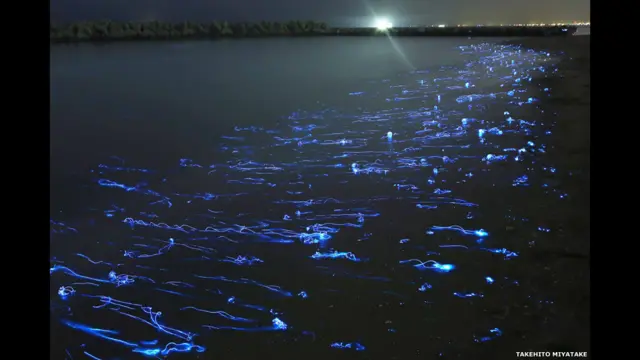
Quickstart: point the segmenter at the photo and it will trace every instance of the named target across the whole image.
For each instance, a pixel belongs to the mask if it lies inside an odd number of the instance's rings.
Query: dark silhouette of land
[[[96,21],[59,25],[50,24],[50,42],[57,43],[112,41],[175,40],[198,39],[241,38],[307,36],[444,36],[502,37],[561,36],[571,35],[576,31],[576,27],[558,26],[540,27],[486,27],[482,26],[470,27],[395,27],[387,29],[369,28],[345,28],[329,27],[325,22],[307,21],[240,23],[217,22],[205,23],[186,22],[180,23],[168,23],[156,21],[148,22],[126,22]]]

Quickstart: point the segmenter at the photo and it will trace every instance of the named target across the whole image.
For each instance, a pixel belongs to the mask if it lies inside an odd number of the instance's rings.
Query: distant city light
[[[540,27],[555,26],[553,27],[562,26],[590,26],[590,21],[574,21],[572,22],[567,22],[545,23],[529,23],[507,24],[501,24],[497,25],[493,24],[481,24],[473,25],[467,24],[447,25],[439,24],[429,25],[433,27],[443,28],[456,26],[459,27],[473,27],[471,26],[480,27],[488,26],[511,27]]]
[[[380,18],[375,21],[374,24],[375,27],[380,30],[385,30],[393,27],[392,23],[387,19],[385,18]]]

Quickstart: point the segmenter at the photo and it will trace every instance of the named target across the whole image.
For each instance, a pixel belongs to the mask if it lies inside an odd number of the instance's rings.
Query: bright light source
[[[444,24],[440,24],[439,26],[438,24],[438,28],[443,28],[446,26]]]
[[[391,28],[392,28],[392,23],[390,22],[386,19],[382,18],[383,19],[377,19],[374,24],[375,27],[380,30],[385,30]]]

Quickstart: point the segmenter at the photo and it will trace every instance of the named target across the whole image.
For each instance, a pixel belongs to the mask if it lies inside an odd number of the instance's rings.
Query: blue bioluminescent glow
[[[474,341],[477,342],[484,342],[493,340],[497,338],[498,337],[502,336],[502,332],[503,331],[498,328],[493,328],[488,331],[489,335],[480,337],[475,337]]]
[[[358,343],[353,343],[335,342],[330,345],[331,348],[338,349],[348,349],[358,351],[362,351],[366,349],[364,346]]]
[[[432,288],[432,285],[428,284],[429,283],[425,283],[421,285],[418,289],[418,291],[423,292],[427,291],[427,290]]]
[[[444,273],[452,271],[456,267],[451,264],[441,264],[434,260],[421,261],[417,259],[410,259],[408,260],[401,260],[399,263],[401,264],[412,263],[415,268],[420,269],[430,269],[435,271]]]
[[[324,253],[318,252],[314,253],[311,257],[314,259],[341,259],[339,258],[346,259],[352,261],[360,261],[360,259],[356,257],[353,253],[349,252],[345,252],[331,251],[333,252],[328,252]]]
[[[60,205],[50,220],[50,303],[52,318],[61,324],[63,353],[51,356],[71,359],[160,358],[187,356],[216,357],[226,349],[262,349],[264,357],[290,358],[281,348],[308,346],[310,353],[361,351],[381,354],[388,347],[421,350],[418,357],[452,351],[452,345],[494,340],[510,327],[492,309],[514,308],[546,310],[554,304],[532,285],[545,275],[531,274],[531,279],[517,279],[510,266],[525,260],[528,251],[539,243],[554,244],[554,236],[568,232],[552,210],[570,204],[575,194],[567,193],[567,181],[584,175],[557,162],[559,144],[554,131],[557,115],[545,105],[552,92],[538,84],[540,79],[556,77],[557,57],[513,45],[484,43],[459,47],[460,61],[451,65],[415,70],[385,79],[372,80],[341,95],[340,108],[322,102],[312,109],[299,109],[281,118],[221,120],[220,133],[211,133],[211,147],[197,153],[178,153],[172,158],[157,144],[146,144],[160,158],[147,163],[132,154],[95,159],[87,181],[77,186],[99,195],[75,199],[86,207],[70,210]],[[450,339],[453,313],[472,316],[455,330],[461,337]],[[428,328],[429,336],[412,342],[414,326]]]
[[[481,229],[477,230],[466,230],[460,226],[456,225],[452,225],[454,226],[435,226],[431,227],[431,230],[437,230],[435,231],[444,230],[450,230],[457,231],[463,234],[468,235],[473,235],[479,237],[483,237],[488,236],[488,234],[485,230]]]
[[[63,299],[65,299],[71,296],[75,293],[75,289],[73,287],[69,286],[61,286],[58,291],[58,295]]]

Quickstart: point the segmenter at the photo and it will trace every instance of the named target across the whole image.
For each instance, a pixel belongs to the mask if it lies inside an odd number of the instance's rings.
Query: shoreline
[[[527,39],[510,40],[506,43],[518,45],[538,51],[546,51],[561,58],[557,65],[558,73],[537,79],[541,88],[549,88],[551,96],[541,100],[541,107],[544,111],[543,120],[546,126],[553,123],[552,144],[540,158],[542,162],[553,163],[567,173],[559,178],[562,187],[570,196],[559,209],[550,209],[558,222],[566,225],[552,242],[537,241],[526,264],[527,271],[537,273],[536,281],[548,289],[547,293],[554,294],[554,300],[557,307],[557,319],[545,326],[547,329],[527,339],[515,339],[510,345],[513,351],[521,351],[525,348],[546,350],[565,349],[590,352],[590,212],[590,35],[563,38]]]
[[[556,37],[536,38],[528,38],[508,40],[506,42],[507,44],[518,45],[540,51],[559,52],[563,52],[567,55],[575,57],[580,56],[585,56],[589,57],[590,43],[590,35],[583,35],[579,36]]]
[[[536,39],[532,38],[508,41],[512,44],[516,44],[540,51],[546,51],[561,58],[557,73],[540,79],[541,85],[550,88],[552,96],[544,102],[544,106],[553,112],[558,114],[554,134],[562,138],[562,143],[555,150],[568,153],[575,157],[579,154],[587,158],[581,160],[588,167],[590,140],[590,35],[563,38],[556,38]]]

